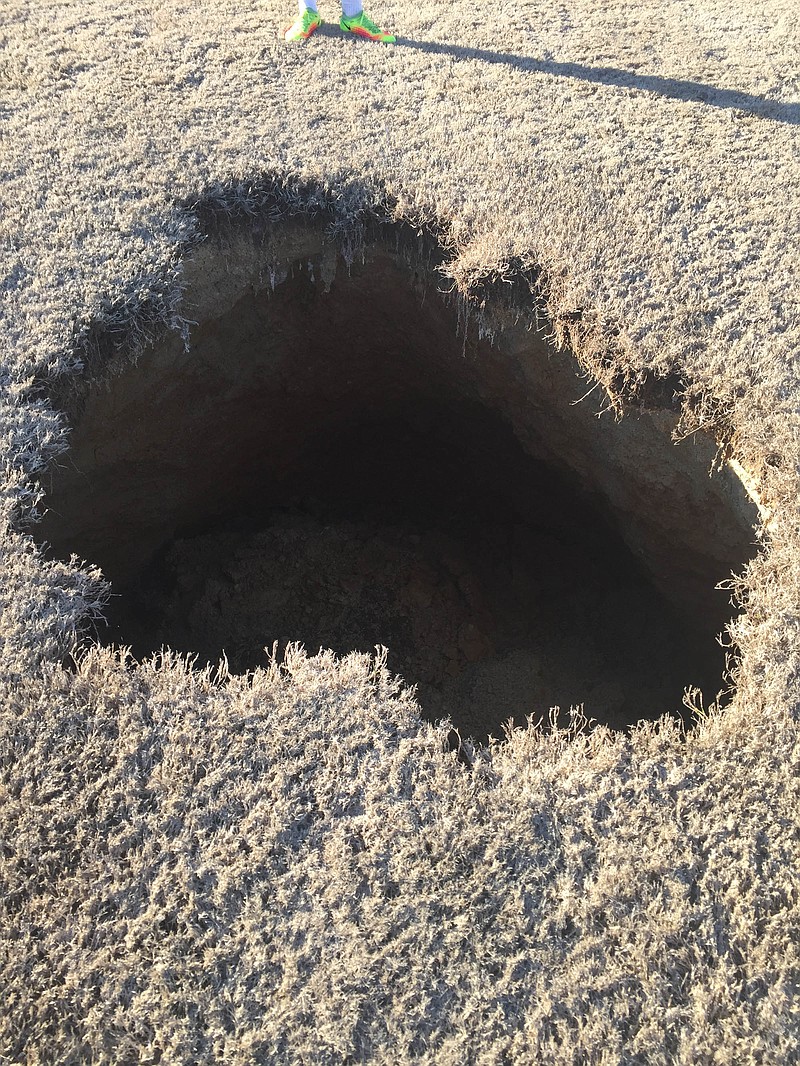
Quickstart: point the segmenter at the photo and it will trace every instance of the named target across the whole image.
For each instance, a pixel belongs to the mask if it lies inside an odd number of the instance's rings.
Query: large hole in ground
[[[266,663],[265,648],[300,640],[310,651],[389,648],[389,666],[418,687],[423,712],[436,719],[448,713],[464,734],[499,735],[503,721],[583,703],[587,715],[620,728],[641,718],[681,712],[684,689],[700,686],[708,702],[722,689],[725,658],[717,639],[731,610],[727,594],[714,588],[752,554],[755,508],[729,468],[710,476],[714,442],[695,438],[676,447],[669,438],[675,416],[668,410],[633,411],[618,424],[600,411],[570,356],[518,325],[507,325],[494,344],[460,338],[455,313],[438,292],[434,274],[384,241],[368,245],[363,261],[346,269],[313,226],[278,228],[264,244],[245,234],[205,246],[190,266],[189,316],[197,320],[188,352],[177,337],[169,337],[132,364],[85,383],[70,409],[74,427],[69,455],[52,474],[40,536],[61,557],[73,552],[100,565],[114,584],[107,637],[144,656],[166,645],[215,663],[224,652],[237,673]]]

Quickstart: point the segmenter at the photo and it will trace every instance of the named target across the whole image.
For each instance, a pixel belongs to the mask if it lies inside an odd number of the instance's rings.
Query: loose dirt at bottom
[[[566,542],[561,535],[520,524],[471,524],[463,515],[446,524],[423,528],[363,521],[326,521],[325,516],[293,508],[274,513],[257,529],[232,525],[172,543],[137,586],[122,597],[111,620],[113,634],[141,655],[167,645],[215,663],[224,651],[236,673],[266,663],[265,649],[299,640],[312,652],[323,646],[342,654],[383,644],[389,649],[389,667],[417,686],[424,714],[434,719],[449,714],[465,736],[500,735],[504,720],[546,715],[550,707],[583,704],[588,715],[617,727],[667,711],[680,712],[684,686],[700,683],[712,699],[720,682],[719,661],[701,660],[670,609],[641,577],[611,560],[601,544],[594,553],[585,541]]]

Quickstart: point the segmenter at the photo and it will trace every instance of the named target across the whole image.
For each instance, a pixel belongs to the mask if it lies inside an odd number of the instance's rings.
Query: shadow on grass
[[[678,100],[704,103],[713,107],[745,111],[757,117],[793,124],[800,124],[800,102],[783,102],[735,90],[721,89],[699,82],[641,74],[615,67],[592,67],[575,63],[565,63],[500,52],[402,38],[398,38],[396,45],[434,54],[447,54],[459,59],[476,59],[486,63],[506,65],[524,72],[549,74],[556,77],[570,78],[590,83],[628,88],[651,93]]]
[[[756,117],[796,125],[800,124],[800,102],[783,102],[736,90],[722,89],[701,82],[660,77],[609,66],[593,67],[575,63],[567,63],[456,45],[398,37],[395,46],[432,54],[450,55],[459,60],[471,59],[486,63],[506,65],[522,72],[547,74],[557,77],[568,78],[595,84],[632,89],[682,101],[703,103],[713,107],[743,111]],[[330,36],[337,36],[341,33],[338,26],[322,26],[320,32]]]

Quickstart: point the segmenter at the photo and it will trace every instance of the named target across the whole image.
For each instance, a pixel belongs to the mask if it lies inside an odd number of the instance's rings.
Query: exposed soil
[[[435,409],[421,405],[388,421],[366,421],[308,458],[303,493],[276,510],[252,504],[201,532],[172,540],[111,611],[113,634],[144,655],[163,644],[215,663],[224,651],[234,672],[266,664],[266,650],[298,640],[313,652],[322,646],[342,653],[388,647],[390,667],[416,685],[428,716],[451,715],[463,733],[500,735],[504,720],[546,716],[550,707],[583,704],[588,715],[620,728],[642,716],[680,710],[684,685],[699,685],[713,696],[721,683],[723,660],[720,647],[692,638],[674,607],[659,593],[620,538],[591,503],[527,457],[506,426],[479,408]]]
[[[505,719],[545,716],[549,707],[583,703],[588,714],[620,728],[646,714],[679,710],[683,683],[713,686],[720,676],[693,651],[670,609],[645,583],[619,572],[611,582],[607,557],[587,558],[579,544],[565,544],[552,534],[502,524],[423,529],[367,522],[326,523],[323,516],[293,510],[276,513],[271,524],[257,533],[231,528],[172,543],[120,614],[120,633],[142,653],[162,643],[214,662],[224,650],[237,673],[266,662],[265,648],[300,640],[308,649],[372,650],[377,642],[390,649],[389,666],[418,686],[422,706],[430,716],[452,715],[463,732],[498,735]]]
[[[165,644],[214,663],[224,652],[237,672],[265,664],[265,648],[294,641],[343,653],[386,645],[390,666],[418,687],[424,714],[450,714],[463,733],[499,735],[503,721],[582,703],[588,715],[618,727],[668,711],[680,713],[685,687],[700,686],[708,703],[723,686],[724,655],[716,639],[730,611],[727,595],[713,589],[750,555],[754,514],[742,486],[727,469],[709,478],[714,443],[697,439],[677,448],[668,439],[672,416],[668,410],[634,412],[617,425],[600,411],[570,358],[519,326],[509,325],[495,344],[458,336],[457,319],[425,275],[382,246],[369,248],[364,263],[344,272],[314,232],[264,265],[265,251],[243,243],[225,264],[208,249],[189,292],[188,309],[199,320],[189,351],[172,338],[118,375],[89,385],[72,407],[76,428],[68,460],[53,476],[42,534],[58,555],[74,552],[100,564],[115,583],[107,636],[144,656]]]

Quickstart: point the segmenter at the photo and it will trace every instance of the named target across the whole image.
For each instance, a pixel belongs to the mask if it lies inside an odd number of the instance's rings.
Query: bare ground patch
[[[669,382],[648,389],[646,403],[617,422],[570,355],[495,301],[484,306],[481,331],[444,297],[430,249],[399,232],[370,239],[359,258],[346,267],[315,227],[289,224],[257,240],[245,232],[210,243],[199,253],[185,302],[195,322],[188,347],[167,338],[126,369],[117,365],[71,400],[76,426],[71,453],[52,478],[41,535],[58,555],[73,551],[99,564],[115,585],[105,638],[131,645],[139,657],[168,646],[213,663],[224,655],[236,673],[265,664],[266,649],[295,642],[344,654],[387,646],[390,666],[418,688],[423,711],[433,719],[449,715],[465,733],[500,735],[503,722],[582,704],[589,716],[619,727],[668,712],[680,714],[685,689],[702,688],[706,705],[728,689],[721,636],[731,611],[729,594],[715,589],[751,554],[756,511],[731,468],[714,469],[714,443],[698,437],[676,446],[669,435],[676,422]]]

